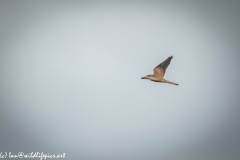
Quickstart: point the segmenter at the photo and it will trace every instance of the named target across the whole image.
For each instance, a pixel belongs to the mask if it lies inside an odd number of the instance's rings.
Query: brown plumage
[[[153,69],[154,72],[153,75],[148,75],[144,77],[141,78],[144,79],[148,79],[155,82],[169,83],[170,84],[178,85],[177,83],[171,82],[167,80],[164,79],[164,77],[166,70],[168,67],[170,63],[172,58],[174,57],[172,56],[169,57],[164,61]]]

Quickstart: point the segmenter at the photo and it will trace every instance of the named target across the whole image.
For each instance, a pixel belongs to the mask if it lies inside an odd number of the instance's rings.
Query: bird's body
[[[168,57],[164,62],[163,62],[157,66],[155,67],[153,71],[154,71],[153,75],[148,75],[144,77],[141,78],[143,79],[148,79],[155,82],[167,83],[175,85],[177,85],[179,84],[166,80],[163,78],[167,68],[169,65],[173,56]]]

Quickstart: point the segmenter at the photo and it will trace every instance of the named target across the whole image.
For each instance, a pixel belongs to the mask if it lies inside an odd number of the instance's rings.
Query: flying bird
[[[155,82],[167,83],[175,85],[180,85],[178,84],[164,79],[164,75],[166,71],[166,70],[170,63],[172,58],[174,57],[172,56],[169,57],[164,61],[153,69],[154,72],[153,75],[148,75],[141,78],[142,79],[148,79]]]

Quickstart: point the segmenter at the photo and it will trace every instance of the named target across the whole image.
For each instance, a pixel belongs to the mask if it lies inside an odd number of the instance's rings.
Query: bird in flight
[[[153,75],[148,75],[141,78],[142,79],[148,79],[155,82],[167,83],[175,85],[180,85],[178,84],[164,79],[164,75],[166,71],[166,70],[170,63],[172,58],[174,57],[172,56],[169,57],[164,61],[153,69],[154,72]]]

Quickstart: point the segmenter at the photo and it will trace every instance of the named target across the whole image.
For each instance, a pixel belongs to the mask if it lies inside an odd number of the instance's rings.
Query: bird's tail
[[[167,83],[175,85],[179,85],[179,84],[166,80],[163,81],[166,83]]]

